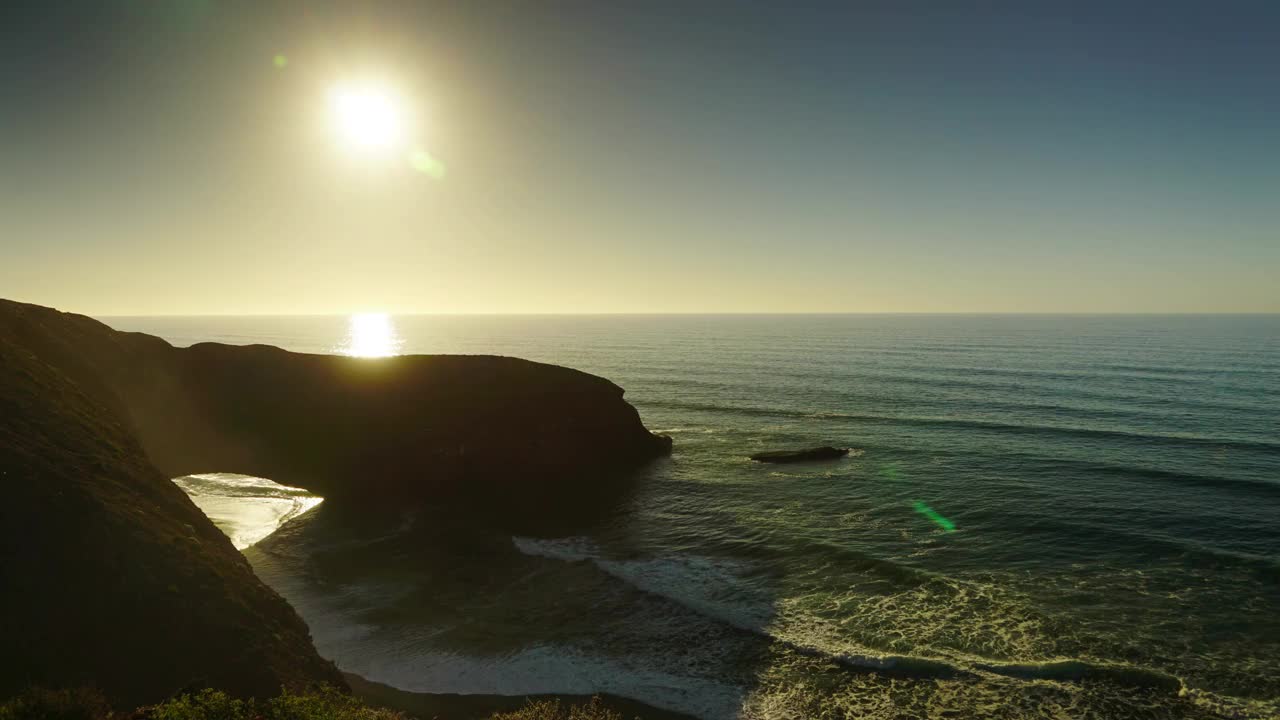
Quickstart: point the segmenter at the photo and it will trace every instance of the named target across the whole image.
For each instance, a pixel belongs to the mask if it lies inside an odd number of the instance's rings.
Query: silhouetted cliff
[[[505,357],[410,355],[377,360],[293,353],[269,346],[231,346],[207,343],[177,349],[150,335],[118,332],[92,319],[31,305],[0,301],[0,328],[128,417],[151,461],[168,476],[210,471],[243,472],[302,487],[332,499],[405,501],[473,491],[528,502],[558,491],[583,490],[604,482],[599,472],[630,467],[670,451],[670,439],[648,432],[618,386],[602,378],[566,368]]]
[[[0,588],[0,697],[34,686],[97,686],[122,706],[153,702],[185,688],[215,686],[240,695],[274,696],[281,686],[304,687],[317,682],[344,684],[334,667],[315,653],[306,626],[289,605],[255,577],[246,560],[178,488],[149,462],[125,418],[6,334],[0,331]]]
[[[152,702],[185,687],[219,687],[238,694],[271,695],[281,687],[342,679],[312,649],[305,626],[289,606],[254,576],[243,557],[168,478],[203,471],[243,472],[310,489],[337,503],[463,500],[493,518],[512,508],[532,516],[617,485],[611,474],[670,451],[670,439],[648,433],[616,384],[562,367],[489,356],[410,356],[372,360],[290,353],[273,347],[203,344],[180,350],[151,335],[118,332],[90,318],[0,299],[0,528],[0,637],[4,637],[0,693],[32,684],[97,684],[120,703]]]

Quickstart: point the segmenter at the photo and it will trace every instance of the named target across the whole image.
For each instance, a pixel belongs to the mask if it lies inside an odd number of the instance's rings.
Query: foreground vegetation
[[[411,720],[410,716],[400,712],[371,706],[350,695],[331,689],[301,694],[284,693],[267,701],[242,700],[211,689],[174,698],[160,704],[123,712],[112,709],[99,693],[85,689],[52,691],[36,689],[0,704],[0,720]],[[620,714],[602,707],[597,699],[583,705],[565,705],[556,700],[531,702],[519,710],[492,714],[488,720],[624,720]]]

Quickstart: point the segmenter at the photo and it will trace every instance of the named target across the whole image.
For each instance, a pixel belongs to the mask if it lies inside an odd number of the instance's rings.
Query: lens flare
[[[432,178],[438,180],[442,180],[446,173],[446,167],[444,163],[434,157],[424,150],[416,150],[410,155],[409,160],[410,167],[417,171],[427,175]]]
[[[916,501],[913,505],[915,511],[926,517],[937,525],[945,532],[949,533],[955,531],[955,526],[953,522],[938,513],[922,501]]]

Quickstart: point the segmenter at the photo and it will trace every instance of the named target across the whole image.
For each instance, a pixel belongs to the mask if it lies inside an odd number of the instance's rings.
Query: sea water
[[[302,352],[498,353],[575,367],[617,381],[650,428],[674,437],[674,455],[642,470],[633,493],[580,532],[562,537],[442,535],[413,513],[353,524],[323,505],[246,551],[259,574],[292,602],[311,626],[319,650],[346,670],[411,691],[469,693],[616,693],[704,718],[931,717],[1280,717],[1280,316],[979,316],[831,315],[827,316],[515,316],[108,318],[116,328],[154,333],[173,342],[267,343]],[[819,444],[854,448],[844,460],[774,467],[748,461],[751,452]]]
[[[174,480],[206,515],[225,533],[237,549],[243,550],[266,538],[285,524],[317,506],[324,499],[303,489],[280,484],[268,479],[233,473],[208,473],[179,477]]]

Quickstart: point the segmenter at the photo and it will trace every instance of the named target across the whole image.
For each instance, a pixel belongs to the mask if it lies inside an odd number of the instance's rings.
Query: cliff
[[[273,347],[205,344],[183,349],[143,334],[118,332],[90,318],[0,299],[0,485],[6,497],[0,508],[0,627],[0,695],[31,685],[97,685],[119,704],[151,703],[185,687],[218,687],[239,695],[272,696],[280,687],[343,681],[311,646],[306,627],[284,600],[256,579],[244,559],[169,478],[204,471],[243,472],[310,489],[338,503],[468,501],[501,518],[504,509],[531,514],[615,485],[609,475],[670,451],[670,440],[647,431],[617,385],[582,372],[509,358],[478,356],[415,356],[370,360],[290,353]]]
[[[307,489],[334,500],[403,502],[463,494],[481,495],[496,503],[492,491],[521,504],[553,494],[591,489],[602,472],[632,467],[670,451],[670,439],[648,432],[618,386],[602,378],[566,368],[505,357],[416,355],[377,359],[291,353],[271,346],[231,346],[208,343],[178,349],[153,336],[115,331],[91,318],[0,300],[0,333],[9,334],[128,418],[150,460],[167,476],[213,471],[249,473]]]
[[[31,685],[100,687],[114,701],[128,706],[157,700],[188,687],[216,686],[240,695],[271,696],[282,686],[303,687],[315,682],[343,683],[335,668],[316,654],[305,625],[288,604],[256,578],[244,558],[174,484],[150,463],[124,418],[8,336],[0,332],[0,588],[0,696],[10,695]]]

